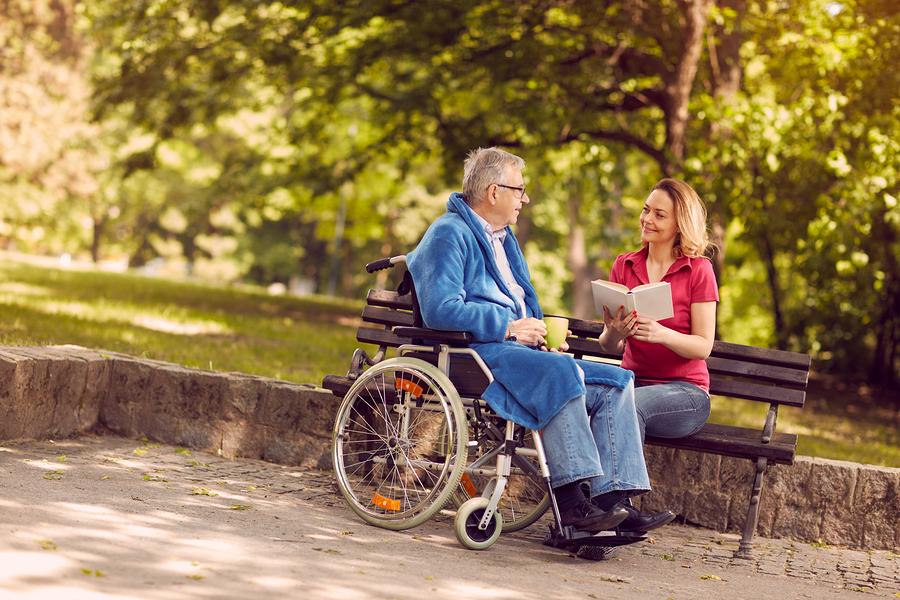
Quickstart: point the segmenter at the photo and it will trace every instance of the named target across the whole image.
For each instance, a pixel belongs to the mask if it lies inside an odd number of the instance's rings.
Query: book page
[[[656,282],[658,283],[644,285],[635,287],[631,293],[634,299],[634,308],[640,316],[643,316],[657,321],[673,317],[674,313],[673,303],[671,293],[671,285],[667,282]]]
[[[596,313],[603,319],[603,305],[609,306],[610,311],[614,314],[619,306],[626,306],[626,311],[631,310],[630,305],[630,297],[627,286],[602,280],[595,280],[591,282]]]

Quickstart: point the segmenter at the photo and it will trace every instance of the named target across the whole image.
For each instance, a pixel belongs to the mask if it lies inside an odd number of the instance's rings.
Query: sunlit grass
[[[74,344],[172,362],[196,368],[249,373],[301,383],[320,384],[325,374],[344,374],[357,343],[354,336],[363,302],[319,297],[299,298],[268,295],[261,289],[248,286],[228,287],[153,279],[136,275],[54,269],[0,259],[0,345]],[[864,408],[853,412],[820,389],[821,398],[810,397],[804,410],[781,408],[778,421],[779,430],[800,434],[799,454],[900,467],[900,453],[896,422]],[[768,405],[753,402],[714,398],[712,421],[754,427],[762,425]]]
[[[815,409],[816,398],[808,398],[806,407],[802,409],[783,407],[779,408],[776,430],[798,434],[798,455],[812,456],[894,467],[900,467],[900,448],[896,425],[890,420],[880,419],[877,415],[855,416],[844,414],[831,414]],[[761,428],[765,420],[768,404],[724,398],[713,397],[711,421],[749,427]]]
[[[347,362],[357,344],[354,333],[362,303],[319,298],[276,297],[252,287],[233,288],[150,279],[138,275],[59,270],[5,260],[0,262],[0,345],[73,344],[183,364],[190,367],[257,374],[300,383],[320,383],[324,374],[345,371]]]

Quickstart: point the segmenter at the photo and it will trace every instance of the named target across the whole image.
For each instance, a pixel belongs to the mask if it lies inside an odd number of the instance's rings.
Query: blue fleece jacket
[[[491,369],[495,381],[484,391],[483,398],[502,417],[533,429],[543,428],[567,402],[585,393],[584,384],[606,384],[622,389],[632,380],[633,372],[610,365],[579,360],[564,354],[544,352],[504,339],[508,324],[520,317],[518,307],[498,268],[489,239],[461,194],[453,193],[448,201],[447,212],[430,226],[416,249],[407,256],[408,267],[415,283],[423,321],[428,327],[443,330],[468,331],[474,338],[473,348]],[[543,316],[522,251],[511,229],[507,228],[504,246],[513,275],[525,292],[526,316],[539,318]]]

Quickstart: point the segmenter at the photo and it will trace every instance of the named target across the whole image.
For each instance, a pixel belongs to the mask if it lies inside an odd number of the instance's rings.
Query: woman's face
[[[675,210],[674,203],[668,193],[662,190],[653,190],[646,200],[640,216],[641,236],[642,243],[665,244],[672,244],[678,231],[675,216]]]

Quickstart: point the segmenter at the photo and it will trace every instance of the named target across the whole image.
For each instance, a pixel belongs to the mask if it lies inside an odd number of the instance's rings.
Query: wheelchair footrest
[[[550,530],[543,542],[546,545],[570,551],[589,559],[594,554],[600,555],[609,554],[603,552],[599,548],[608,548],[626,545],[647,540],[648,536],[646,532],[636,533],[629,533],[619,532],[615,530],[605,531],[594,534],[569,527],[563,527],[561,532],[555,525],[551,525]],[[591,550],[592,547],[598,547],[597,550]]]

